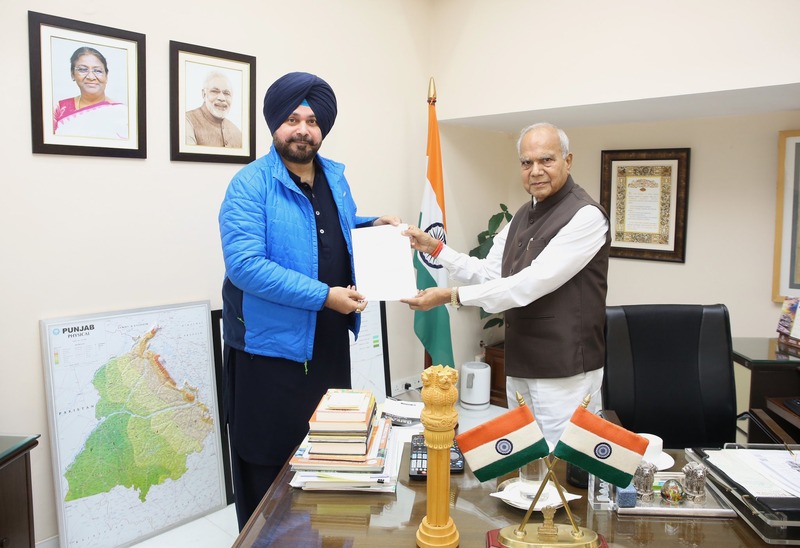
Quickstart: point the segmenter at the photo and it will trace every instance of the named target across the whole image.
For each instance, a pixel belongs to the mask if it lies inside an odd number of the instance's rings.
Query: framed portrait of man
[[[32,144],[34,153],[146,158],[145,35],[137,33],[29,11],[29,44],[32,109]]]
[[[170,41],[170,81],[171,161],[186,161],[238,163],[247,164],[255,159],[255,57],[194,45]]]

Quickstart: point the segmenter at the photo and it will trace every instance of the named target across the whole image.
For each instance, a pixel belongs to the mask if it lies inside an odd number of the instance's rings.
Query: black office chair
[[[736,441],[736,406],[729,315],[725,305],[648,304],[639,305],[608,306],[606,317],[606,358],[603,397],[604,408],[615,411],[623,427],[636,432],[653,433],[663,438],[664,448],[707,447],[722,447],[725,443]]]

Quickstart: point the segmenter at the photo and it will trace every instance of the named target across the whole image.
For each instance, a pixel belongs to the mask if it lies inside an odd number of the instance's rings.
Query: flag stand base
[[[577,526],[561,486],[553,470],[558,458],[543,457],[547,468],[547,473],[531,503],[529,508],[519,526],[510,526],[500,529],[498,533],[498,541],[501,547],[508,548],[548,547],[552,548],[571,547],[600,548],[599,534],[590,529]],[[528,523],[531,515],[549,480],[553,483],[569,518],[571,526],[553,523],[556,509],[553,505],[547,505],[541,510],[543,515],[543,524],[537,525]],[[516,397],[520,406],[525,405],[524,398],[517,392]],[[591,397],[587,395],[582,403],[584,410],[588,405]]]
[[[545,519],[545,524],[527,524],[521,532],[516,525],[510,526],[500,529],[498,536],[498,540],[501,546],[508,548],[551,547],[571,547],[598,548],[600,544],[599,535],[591,529],[578,526],[577,531],[568,525],[558,524],[551,524],[552,528],[543,532],[542,528],[547,527]]]

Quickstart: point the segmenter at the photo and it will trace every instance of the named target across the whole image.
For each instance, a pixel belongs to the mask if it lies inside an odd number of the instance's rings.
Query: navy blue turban
[[[263,112],[271,134],[275,132],[300,104],[306,101],[314,113],[324,139],[334,124],[337,113],[337,103],[335,95],[329,84],[322,79],[315,75],[303,72],[292,72],[281,77],[270,86],[265,95]]]

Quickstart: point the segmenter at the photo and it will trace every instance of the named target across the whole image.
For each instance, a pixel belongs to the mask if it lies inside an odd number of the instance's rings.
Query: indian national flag
[[[581,406],[574,413],[553,451],[555,456],[578,466],[609,483],[622,487],[628,486],[644,456],[649,440],[597,416]]]
[[[427,178],[424,189],[418,226],[423,230],[446,243],[446,230],[444,193],[438,124],[435,108],[436,98],[434,82],[431,77],[429,89],[427,156]],[[439,306],[429,311],[415,311],[414,322],[414,331],[432,360],[430,364],[454,367],[449,312],[446,306]],[[447,271],[433,257],[420,252],[416,252],[413,260],[417,273],[417,289],[425,289],[431,287],[449,287]]]
[[[541,457],[548,455],[549,447],[528,406],[520,406],[498,417],[471,429],[457,436],[456,441],[471,469],[478,480],[483,482],[507,473]]]

